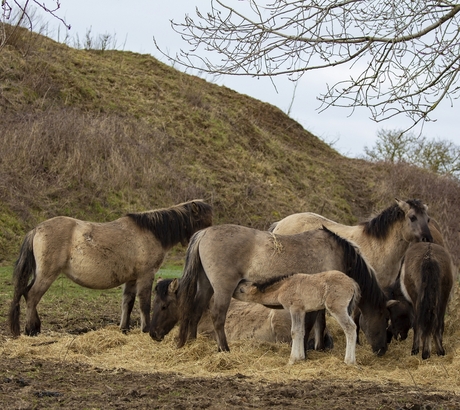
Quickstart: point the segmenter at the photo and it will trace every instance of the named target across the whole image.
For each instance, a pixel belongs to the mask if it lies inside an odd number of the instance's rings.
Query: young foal
[[[289,311],[291,316],[291,323],[292,346],[289,364],[305,359],[304,341],[305,331],[305,316],[307,312],[317,311],[325,308],[338,322],[346,335],[346,345],[345,364],[355,364],[356,326],[350,315],[360,298],[360,289],[357,283],[342,272],[333,270],[314,274],[305,274],[299,273],[288,276],[275,278],[263,283],[256,283],[244,280],[240,282],[234,292],[233,297],[242,301],[258,303],[270,308],[279,309],[283,308]]]

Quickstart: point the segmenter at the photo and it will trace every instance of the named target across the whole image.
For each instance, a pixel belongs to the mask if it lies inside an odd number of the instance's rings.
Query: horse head
[[[414,312],[412,306],[408,301],[398,300],[388,300],[387,305],[390,316],[390,321],[387,331],[388,341],[389,344],[393,338],[396,340],[401,341],[405,340],[408,336],[408,331],[412,328],[413,324],[414,316]]]
[[[360,309],[362,311],[359,317],[359,327],[365,335],[368,342],[371,346],[373,353],[377,354],[377,356],[383,356],[386,352],[388,348],[387,329],[390,316],[387,307],[378,308],[373,312],[369,312],[368,306],[361,306]]]
[[[404,213],[407,224],[403,235],[405,240],[408,242],[417,242],[421,241],[426,242],[433,242],[433,238],[429,226],[430,219],[427,213],[428,207],[419,200],[415,199],[404,201],[395,198],[397,204]]]
[[[166,335],[170,332],[177,323],[179,319],[178,310],[177,292],[178,288],[178,279],[159,279],[155,288],[155,296],[153,302],[152,316],[149,333],[152,339],[156,341],[162,341]]]

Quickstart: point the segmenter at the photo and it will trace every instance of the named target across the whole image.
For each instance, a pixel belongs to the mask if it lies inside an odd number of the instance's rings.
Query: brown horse
[[[202,230],[193,236],[187,250],[184,273],[177,286],[176,293],[177,307],[170,309],[158,297],[154,298],[150,331],[151,338],[160,341],[171,330],[175,323],[180,322],[178,347],[182,347],[189,337],[195,339],[197,332],[197,325],[213,294],[214,298],[210,308],[219,350],[228,352],[229,348],[224,328],[227,312],[233,293],[241,279],[247,279],[255,282],[298,272],[315,273],[330,270],[339,270],[356,280],[361,289],[362,296],[358,305],[368,325],[364,330],[374,352],[382,356],[387,350],[386,332],[387,320],[386,297],[380,288],[372,270],[361,256],[357,247],[325,228],[294,235],[276,235],[268,232],[235,225],[219,225]],[[307,314],[307,322],[311,328],[316,318],[316,312]],[[306,334],[310,330],[306,325]]]
[[[131,213],[112,222],[100,223],[82,221],[68,217],[60,216],[42,222],[26,235],[13,273],[14,293],[9,314],[10,330],[14,336],[20,335],[20,300],[23,295],[27,303],[25,334],[36,335],[41,331],[41,324],[36,307],[42,297],[61,272],[79,285],[93,289],[108,289],[124,284],[121,321],[119,326],[124,332],[129,329],[130,316],[137,294],[140,303],[142,331],[149,332],[151,295],[154,276],[160,267],[167,251],[180,242],[185,246],[196,231],[212,225],[212,207],[201,200],[194,200],[168,208],[138,213]]]
[[[292,346],[289,364],[305,359],[304,339],[305,335],[305,313],[325,309],[336,319],[346,336],[346,352],[344,362],[348,364],[356,364],[355,349],[357,335],[356,326],[350,314],[354,309],[360,297],[360,289],[357,283],[342,272],[332,270],[311,275],[299,273],[284,277],[274,278],[266,282],[258,283],[242,280],[234,292],[233,297],[241,301],[257,303],[273,309],[284,309],[290,312],[291,318],[291,324]]]
[[[413,339],[412,354],[415,355],[419,353],[420,344],[422,343],[422,359],[427,359],[431,353],[431,339],[433,338],[438,355],[445,355],[445,351],[442,345],[442,340],[444,328],[444,318],[448,303],[453,289],[455,269],[448,251],[442,246],[432,243],[417,243],[412,245],[406,253],[401,271],[400,282],[402,293],[414,309],[414,317],[413,326],[414,332]]]
[[[274,343],[278,342],[291,343],[291,321],[289,312],[284,310],[279,310],[269,309],[261,305],[243,302],[232,298],[230,303],[226,318],[225,329],[228,341],[232,341],[246,339],[255,339],[261,341]],[[162,331],[165,335],[174,327],[178,320],[179,315],[177,303],[177,298],[178,278],[174,279],[158,279],[155,289],[155,304],[163,309],[169,311],[170,317],[174,318],[170,324],[164,323],[166,326],[170,326],[167,331]],[[216,340],[215,335],[214,328],[211,317],[209,307],[204,312],[198,324],[198,333]],[[213,300],[211,297],[210,303],[212,306]]]
[[[359,246],[362,254],[374,269],[378,280],[382,287],[390,286],[395,281],[398,274],[403,256],[411,243],[421,241],[433,242],[433,239],[428,224],[427,206],[420,201],[415,199],[406,201],[396,199],[396,203],[386,209],[372,219],[354,226],[343,225],[313,213],[309,212],[293,214],[272,225],[270,229],[273,233],[290,235],[318,228],[325,226],[340,236],[353,242]]]

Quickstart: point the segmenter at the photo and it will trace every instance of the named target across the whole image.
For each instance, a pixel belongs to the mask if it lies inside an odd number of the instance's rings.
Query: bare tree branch
[[[213,74],[248,75],[257,77],[286,75],[296,82],[305,72],[340,66],[348,67],[352,74],[332,85],[326,85],[326,92],[319,96],[322,110],[332,106],[352,108],[363,106],[369,109],[374,120],[381,121],[403,114],[409,117],[415,124],[431,120],[429,116],[443,100],[448,99],[451,103],[460,96],[459,78],[460,64],[460,3],[446,0],[401,0],[396,2],[388,0],[314,0],[306,2],[299,0],[248,0],[231,7],[222,0],[210,0],[210,12],[204,13],[197,9],[195,19],[188,15],[182,23],[171,22],[172,28],[188,43],[189,47],[172,56],[162,52],[161,47],[155,42],[156,47],[175,64]]]

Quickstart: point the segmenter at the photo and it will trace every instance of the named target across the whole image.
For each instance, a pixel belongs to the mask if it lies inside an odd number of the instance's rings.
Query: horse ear
[[[170,284],[169,284],[168,288],[168,292],[172,293],[176,293],[176,292],[178,288],[178,280],[176,277],[175,280],[174,278]]]
[[[389,308],[390,308],[400,303],[398,300],[388,300],[386,303],[386,307]]]
[[[395,197],[395,200],[398,205],[401,209],[402,210],[406,213],[410,210],[410,208],[409,204],[405,201],[399,199]]]

